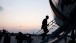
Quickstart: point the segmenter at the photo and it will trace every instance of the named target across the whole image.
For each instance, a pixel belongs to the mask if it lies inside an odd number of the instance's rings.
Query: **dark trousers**
[[[42,36],[42,39],[44,39],[49,31],[47,30],[49,29],[45,28],[43,30],[44,32]]]

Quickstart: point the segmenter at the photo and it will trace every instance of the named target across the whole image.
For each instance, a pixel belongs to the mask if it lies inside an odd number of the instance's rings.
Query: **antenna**
[[[21,31],[21,27],[23,26],[20,26],[20,33]]]

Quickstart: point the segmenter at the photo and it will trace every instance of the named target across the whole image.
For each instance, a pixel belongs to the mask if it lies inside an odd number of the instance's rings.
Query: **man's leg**
[[[42,40],[44,40],[47,34],[48,33],[44,33],[42,37]]]
[[[45,39],[46,36],[49,31],[47,30],[49,29],[43,29],[44,33],[42,35],[42,40]]]

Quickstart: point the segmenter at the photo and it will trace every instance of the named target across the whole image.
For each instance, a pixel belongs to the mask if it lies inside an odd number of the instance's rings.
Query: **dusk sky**
[[[0,30],[3,29],[4,26],[4,30],[5,29],[11,32],[14,31],[12,32],[16,32],[20,31],[20,25],[21,27],[21,31],[24,32],[25,32],[26,29],[26,32],[35,32],[41,29],[42,21],[45,17],[47,14],[49,17],[48,23],[49,22],[54,19],[54,16],[49,3],[49,0],[0,0]]]

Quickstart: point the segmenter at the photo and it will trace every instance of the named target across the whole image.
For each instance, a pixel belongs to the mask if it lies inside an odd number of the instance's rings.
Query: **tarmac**
[[[35,39],[31,42],[34,43],[40,43],[42,41],[40,36],[35,36],[37,37],[32,37]],[[16,41],[15,36],[11,36],[11,42],[9,43],[17,43],[17,39]],[[67,37],[67,43],[68,43],[69,39],[70,40],[72,39],[69,37]],[[63,40],[58,43],[65,43],[64,38]],[[2,37],[2,39],[0,43],[3,43],[4,37]],[[23,42],[24,43],[26,43],[25,39]],[[51,41],[47,42],[47,43],[51,43],[49,42]]]

